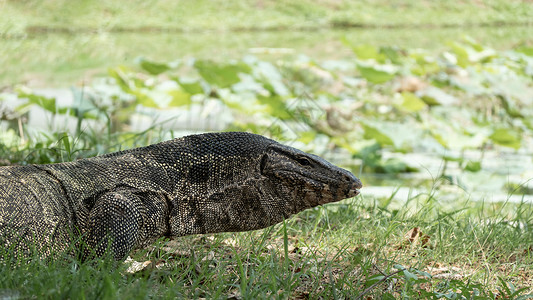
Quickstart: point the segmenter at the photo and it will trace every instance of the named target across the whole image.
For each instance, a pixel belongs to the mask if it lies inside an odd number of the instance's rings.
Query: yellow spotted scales
[[[305,209],[355,196],[361,187],[361,182],[351,173],[335,166],[317,156],[303,152],[259,135],[239,132],[228,132],[193,135],[148,146],[76,161],[56,164],[0,167],[0,245],[25,257],[35,250],[45,256],[54,251],[63,251],[70,245],[80,245],[82,256],[102,255],[109,248],[116,260],[123,259],[133,249],[148,245],[161,236],[176,237],[193,234],[245,231],[265,228]]]

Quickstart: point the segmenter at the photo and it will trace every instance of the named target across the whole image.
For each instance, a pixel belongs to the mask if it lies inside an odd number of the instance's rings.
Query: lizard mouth
[[[348,197],[354,197],[360,194],[360,189],[362,188],[362,184],[360,180],[358,178],[357,181],[354,182],[349,189],[348,193]]]
[[[355,188],[351,188],[348,193],[349,198],[350,197],[354,197],[360,194],[360,189]]]
[[[321,205],[332,202],[340,201],[341,200],[354,197],[360,194],[360,190],[363,186],[359,180],[347,186],[337,188],[337,192],[332,192],[329,186],[326,185],[326,189],[322,190],[323,196],[319,203]]]

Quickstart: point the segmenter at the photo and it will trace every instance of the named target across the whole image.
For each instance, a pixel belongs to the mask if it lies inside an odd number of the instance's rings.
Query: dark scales
[[[35,251],[44,256],[67,249],[71,244],[79,245],[83,256],[101,256],[108,248],[117,260],[125,258],[132,249],[147,246],[161,236],[177,237],[192,234],[256,230],[269,226],[305,209],[355,196],[361,187],[361,182],[349,172],[333,165],[319,157],[281,144],[259,135],[237,132],[193,135],[148,146],[61,164],[0,167],[0,245],[24,257]]]

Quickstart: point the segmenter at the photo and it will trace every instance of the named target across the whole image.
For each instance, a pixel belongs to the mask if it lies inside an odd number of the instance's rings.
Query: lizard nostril
[[[348,184],[354,185],[357,189],[361,188],[362,186],[360,179],[359,179],[354,175],[350,172],[346,171],[346,173],[342,173],[342,178],[341,180]]]
[[[358,178],[356,177],[351,173],[347,171],[342,173],[342,180],[346,182],[349,182],[358,181]]]
[[[343,174],[343,179],[342,177],[343,181],[348,182],[353,181],[353,178],[350,176],[346,174]]]

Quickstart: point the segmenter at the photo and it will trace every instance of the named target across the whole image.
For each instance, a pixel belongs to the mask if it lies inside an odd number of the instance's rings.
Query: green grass
[[[373,26],[412,26],[416,25],[435,26],[451,26],[530,23],[533,18],[533,7],[526,1],[487,0],[483,1],[416,1],[412,0],[398,1],[381,0],[377,1],[354,1],[330,0],[314,1],[308,0],[278,1],[266,0],[224,1],[220,0],[212,1],[205,0],[195,1],[171,1],[167,0],[131,1],[126,6],[122,0],[113,0],[102,3],[98,1],[85,1],[74,4],[68,0],[43,1],[1,1],[4,17],[0,27],[2,34],[19,34],[34,30],[45,29],[57,29],[71,31],[84,30],[148,30],[152,29],[185,31],[213,30],[217,31],[226,30],[302,29],[332,27]]]
[[[0,89],[22,84],[37,87],[65,86],[85,84],[94,77],[106,73],[107,69],[121,64],[132,65],[136,57],[145,56],[155,60],[168,61],[187,56],[219,60],[238,59],[249,53],[249,49],[258,47],[291,48],[294,52],[288,55],[271,54],[259,55],[272,61],[282,58],[291,59],[302,53],[317,59],[333,59],[347,57],[351,52],[339,41],[344,37],[355,43],[441,50],[444,40],[455,40],[466,33],[483,44],[498,49],[508,49],[518,44],[531,42],[531,21],[533,17],[533,5],[525,1],[385,1],[339,1],[335,0],[313,1],[307,0],[283,1],[131,1],[123,6],[123,1],[115,0],[102,3],[98,1],[69,2],[60,0],[48,1],[5,1],[0,1],[0,66]]]
[[[281,59],[293,60],[297,55],[304,54],[318,60],[347,58],[353,56],[351,50],[340,41],[345,38],[354,44],[393,45],[406,48],[422,48],[435,51],[445,49],[445,41],[455,40],[466,33],[475,37],[478,42],[496,49],[508,49],[530,39],[531,28],[525,27],[516,28],[475,28],[466,30],[455,28],[421,30],[413,29],[361,29],[346,31],[341,30],[310,32],[270,32],[252,33],[248,32],[228,33],[169,34],[165,33],[148,34],[130,33],[111,34],[107,33],[93,34],[47,34],[21,39],[16,38],[0,40],[2,44],[0,59],[3,70],[0,74],[0,88],[20,84],[24,84],[34,87],[63,87],[73,85],[89,84],[94,77],[106,75],[107,69],[122,65],[133,65],[136,57],[143,56],[158,61],[169,61],[185,57],[207,58],[219,61],[238,59],[250,54],[249,48],[265,47],[276,48],[290,48],[294,52],[287,54],[254,54],[264,59],[273,61]]]
[[[57,299],[62,298],[108,299],[123,298],[134,299],[213,298],[224,299],[233,297],[245,299],[272,298],[348,298],[352,299],[364,293],[376,299],[386,298],[437,299],[441,295],[470,297],[477,292],[477,299],[500,299],[519,291],[511,299],[533,292],[533,253],[531,247],[533,240],[533,204],[471,202],[459,195],[452,200],[436,198],[428,194],[415,194],[405,203],[389,199],[376,199],[366,196],[362,196],[301,213],[278,225],[260,231],[182,237],[172,241],[160,240],[154,245],[131,253],[134,260],[147,266],[142,270],[128,272],[129,264],[115,263],[109,257],[81,263],[69,255],[59,255],[60,259],[50,260],[35,259],[29,262],[13,262],[8,258],[0,263],[0,297]],[[85,133],[66,143],[64,134],[53,135],[38,148],[33,145],[23,149],[4,149],[3,157],[15,156],[27,164],[67,160],[94,155],[94,151],[103,145],[109,145],[106,151],[152,143],[158,140],[158,129],[154,128],[150,133],[134,134],[125,133],[91,138],[91,133]],[[434,181],[435,191],[450,185],[446,180]]]
[[[304,212],[275,227],[252,232],[183,237],[173,241],[161,240],[156,245],[131,253],[136,262],[150,262],[142,271],[128,272],[128,264],[116,263],[107,258],[82,263],[69,256],[54,260],[34,259],[27,263],[6,259],[0,263],[0,298],[142,299],[149,298],[327,298],[419,298],[514,299],[533,292],[532,204],[471,202],[461,194],[439,199],[427,194],[412,195],[406,203],[366,196],[362,196]],[[290,48],[295,52],[287,54],[254,54],[267,61],[295,61],[298,55],[305,54],[320,62],[329,59],[354,60],[353,51],[340,41],[344,38],[353,45],[399,46],[406,49],[421,48],[442,52],[447,40],[454,40],[466,33],[485,46],[505,50],[521,44],[531,44],[531,26],[508,27],[488,26],[496,23],[525,25],[532,19],[532,5],[525,1],[404,1],[400,2],[382,1],[188,1],[133,1],[126,5],[119,1],[83,1],[80,7],[65,1],[0,1],[0,66],[0,90],[21,83],[37,87],[89,85],[91,78],[119,65],[132,65],[136,57],[143,55],[161,63],[184,57],[206,58],[221,62],[241,58],[257,47]],[[34,134],[26,132],[25,141],[17,140],[18,126],[12,123],[11,130],[1,132],[0,164],[60,162],[153,143],[173,135],[157,127],[140,133],[78,131],[73,139],[62,132]],[[345,95],[329,95],[335,99],[341,96],[353,97],[365,105],[352,113],[358,124],[366,118],[374,118],[379,106],[393,106],[392,84],[349,87]],[[491,105],[490,122],[499,125],[505,124],[492,114],[503,115],[503,107],[476,97],[484,105]],[[449,182],[438,180],[432,182],[441,195],[449,191]],[[301,85],[312,88],[314,76],[303,81]],[[476,100],[463,108],[478,112]],[[320,88],[310,96],[322,95],[322,82],[315,82]],[[529,109],[519,106],[522,116],[526,121]],[[332,72],[333,78],[342,79],[342,72]],[[388,118],[397,118],[398,111],[386,114]],[[114,112],[102,109],[108,120]],[[298,87],[299,80],[284,77]],[[363,26],[353,31],[338,28]],[[414,116],[419,116],[434,109],[429,108]],[[358,131],[354,136],[361,137],[365,132]],[[473,71],[484,66],[474,64]]]
[[[69,255],[59,255],[59,259],[50,260],[12,261],[9,253],[0,264],[0,297],[27,298],[113,299],[117,298],[138,299],[209,298],[221,299],[296,298],[355,298],[362,295],[376,299],[410,298],[415,299],[444,299],[442,295],[472,299],[513,299],[533,293],[533,252],[531,246],[533,242],[533,204],[471,202],[459,194],[453,200],[436,198],[430,194],[414,194],[405,202],[364,196],[364,187],[362,196],[300,213],[281,224],[260,231],[182,237],[174,240],[160,240],[155,245],[132,252],[133,260],[147,265],[143,270],[128,271],[129,264],[115,263],[109,257],[81,263]],[[24,149],[3,149],[2,157],[14,156],[26,163],[39,163],[74,159],[94,155],[95,150],[107,144],[106,152],[158,141],[158,127],[139,134],[118,133],[107,136],[83,133],[74,140],[65,141],[66,136],[60,133],[51,136],[37,148],[33,141]],[[433,190],[450,190],[448,181],[439,179],[433,182]]]
[[[127,272],[128,264],[118,264],[106,259],[81,263],[67,258],[51,261],[35,260],[17,267],[1,264],[0,295],[17,295],[21,298],[130,298],[135,299],[158,298],[227,298],[234,297],[246,299],[269,298],[355,298],[374,283],[379,283],[367,291],[366,296],[423,299],[437,299],[438,294],[461,295],[471,300],[471,292],[479,293],[478,299],[500,299],[510,295],[513,286],[516,290],[524,288],[518,295],[533,293],[531,277],[533,260],[531,249],[533,234],[527,227],[531,225],[531,205],[514,205],[467,203],[460,200],[445,207],[436,199],[418,196],[409,201],[407,205],[362,197],[304,212],[282,224],[260,231],[185,237],[172,241],[160,241],[157,245],[137,252],[132,255],[137,262],[151,261],[142,271]],[[409,240],[405,235],[416,227],[423,233],[419,238]],[[403,269],[408,269],[381,281],[384,276]],[[450,209],[452,204],[456,207],[465,205],[463,210]]]

